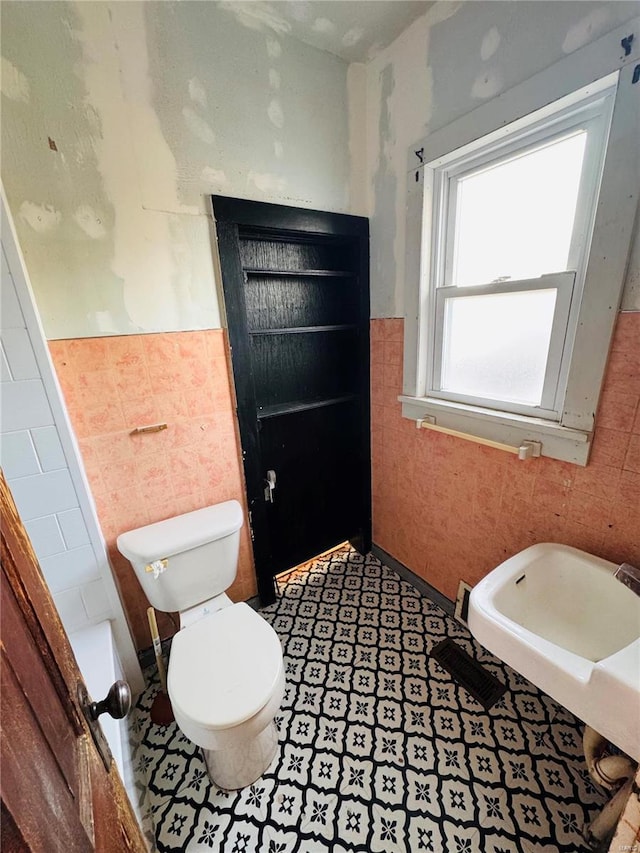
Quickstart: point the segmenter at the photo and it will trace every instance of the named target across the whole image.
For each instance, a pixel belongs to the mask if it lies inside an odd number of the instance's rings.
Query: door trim
[[[262,606],[275,602],[275,583],[270,568],[269,532],[263,486],[263,473],[260,468],[258,422],[256,416],[256,397],[244,292],[244,275],[239,249],[240,230],[254,228],[263,235],[273,232],[274,237],[294,240],[303,231],[305,237],[349,237],[357,239],[359,248],[357,275],[359,279],[360,316],[366,321],[366,332],[360,335],[359,357],[362,365],[362,384],[367,392],[362,394],[361,410],[363,442],[362,455],[368,464],[362,466],[363,529],[353,545],[364,554],[371,548],[371,507],[369,373],[369,226],[367,218],[219,196],[211,196],[212,210],[216,228],[225,305],[227,327],[232,354],[232,369],[236,393],[238,417],[258,590]]]

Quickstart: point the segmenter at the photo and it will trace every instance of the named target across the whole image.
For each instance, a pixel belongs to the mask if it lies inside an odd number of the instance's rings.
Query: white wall
[[[2,371],[0,389],[0,462],[67,634],[106,619],[112,620],[120,655],[133,691],[139,691],[142,686],[141,673],[116,590],[74,444],[44,340],[40,331],[9,220],[6,216],[3,198],[1,269],[0,351]]]
[[[439,2],[411,26],[397,40],[367,65],[368,188],[371,223],[371,293],[372,317],[401,317],[404,313],[405,215],[408,161],[412,144],[549,66],[566,55],[632,19],[639,12],[637,2],[584,2],[569,0],[505,2],[476,1],[467,3]],[[637,291],[639,248],[635,250],[627,281],[624,308],[640,307]]]
[[[364,88],[356,80],[347,81],[347,63],[285,35],[276,17],[250,15],[250,4],[199,2],[17,2],[2,4],[2,174],[47,339],[219,327],[221,323],[212,263],[211,228],[207,195],[214,193],[344,212],[363,206],[352,199],[349,171],[350,139],[348,96]],[[364,149],[352,124],[352,151],[364,162]]]

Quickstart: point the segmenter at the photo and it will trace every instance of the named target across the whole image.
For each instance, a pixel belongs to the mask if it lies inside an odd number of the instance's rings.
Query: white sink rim
[[[469,607],[469,628],[476,639],[488,649],[629,755],[640,760],[640,637],[597,662],[574,653],[536,634],[507,616],[495,606],[495,597],[518,572],[522,575],[522,565],[546,553],[551,559],[573,554],[604,565],[611,574],[617,568],[614,564],[568,546],[551,543],[540,543],[523,551],[501,564],[475,586],[471,593]]]
[[[510,622],[523,637],[534,636],[536,645],[543,643],[574,655],[579,659],[597,663],[617,653],[640,638],[640,612],[637,595],[612,577],[617,565],[569,546],[551,543],[539,543],[528,548],[502,563],[481,582],[486,585],[485,606]],[[549,597],[551,584],[555,584],[554,595]],[[566,627],[558,624],[566,618]]]

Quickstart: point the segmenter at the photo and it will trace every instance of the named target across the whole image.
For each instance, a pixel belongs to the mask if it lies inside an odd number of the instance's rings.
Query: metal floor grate
[[[503,694],[507,689],[505,685],[496,678],[451,639],[445,639],[436,645],[431,652],[431,657],[439,663],[454,679],[458,683],[486,709],[490,708]]]

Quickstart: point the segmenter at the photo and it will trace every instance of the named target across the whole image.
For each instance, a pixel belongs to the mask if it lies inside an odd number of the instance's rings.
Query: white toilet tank
[[[240,532],[243,522],[242,508],[237,501],[231,500],[123,533],[117,539],[117,548],[131,563],[151,605],[158,610],[166,612],[184,611],[220,594],[229,588],[236,577]]]

